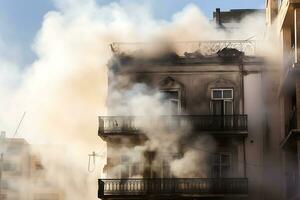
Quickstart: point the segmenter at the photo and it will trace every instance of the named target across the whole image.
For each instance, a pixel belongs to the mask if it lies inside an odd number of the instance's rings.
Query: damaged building
[[[283,199],[282,187],[281,152],[279,144],[280,126],[280,111],[278,102],[279,70],[271,70],[264,60],[257,53],[257,42],[250,40],[224,40],[222,41],[206,41],[165,44],[141,44],[112,43],[111,48],[114,56],[108,66],[108,96],[107,100],[108,116],[100,116],[98,134],[107,144],[107,164],[105,168],[106,177],[98,180],[98,198],[103,199],[249,199]],[[215,21],[224,28],[231,29],[233,24],[226,24],[233,16],[217,9],[214,15]],[[238,10],[231,15],[239,16],[237,22],[245,13],[252,14],[256,10]],[[142,113],[125,109],[135,102],[133,110],[142,110]],[[157,104],[147,104],[151,100],[161,102]],[[151,107],[147,109],[138,108],[144,106]],[[138,99],[142,96],[142,106]],[[144,90],[148,91],[144,97]]]
[[[108,116],[99,117],[99,136],[107,142],[107,165],[105,169],[107,178],[99,180],[99,199],[143,199],[153,197],[160,199],[166,198],[191,199],[199,198],[228,199],[244,199],[250,197],[258,200],[262,193],[259,185],[262,181],[262,145],[264,128],[262,117],[262,98],[261,83],[263,60],[255,55],[255,41],[210,41],[190,44],[196,47],[194,51],[179,54],[168,50],[158,56],[140,57],[139,50],[129,53],[121,50],[126,48],[126,44],[114,43],[111,47],[114,53],[114,58],[109,68]],[[118,113],[114,106],[115,91],[120,92],[121,99],[126,99],[126,94],[119,91],[129,91],[135,85],[143,85],[159,93],[159,99],[162,103],[164,108],[162,116],[147,116],[147,112],[141,116]],[[179,162],[184,162],[183,157],[188,156],[189,149],[193,152],[198,152],[202,159],[194,159],[198,166],[190,171],[189,167],[192,163],[185,163],[180,172],[175,172],[172,164]],[[146,144],[153,139],[154,134],[159,138],[161,147],[156,148],[145,148]],[[175,142],[171,142],[172,150],[162,151],[174,134],[181,135]],[[146,45],[139,44],[136,48],[145,51]],[[144,147],[140,153],[134,153],[140,146]],[[138,106],[144,102],[136,102]]]

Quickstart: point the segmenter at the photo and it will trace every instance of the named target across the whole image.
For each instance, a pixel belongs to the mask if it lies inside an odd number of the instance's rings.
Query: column
[[[292,56],[291,52],[292,34],[291,35],[292,30],[291,27],[287,26],[289,27],[283,27],[281,32],[282,46],[282,63],[285,65],[286,65],[290,59],[294,59],[294,58],[290,56]],[[292,66],[283,66],[286,67],[290,67]]]
[[[295,42],[295,63],[299,63],[300,65],[300,8],[295,8],[294,11],[294,20]]]

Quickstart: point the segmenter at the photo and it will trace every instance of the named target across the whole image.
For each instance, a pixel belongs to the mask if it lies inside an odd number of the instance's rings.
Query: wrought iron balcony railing
[[[246,178],[182,178],[170,178],[168,179],[104,179],[98,181],[98,197],[124,195],[124,196],[128,195],[132,196],[139,195],[141,196],[146,195],[194,195],[204,196],[209,195],[209,196],[216,195],[248,195],[248,179]]]
[[[160,124],[163,124],[166,128],[176,130],[181,129],[190,129],[191,131],[204,132],[213,132],[217,133],[226,132],[247,132],[248,128],[247,123],[247,115],[227,115],[223,116],[213,115],[174,115],[172,116],[160,116],[155,118],[154,120],[158,120]],[[148,123],[152,123],[155,127],[155,123],[152,118],[144,117],[122,116],[104,116],[99,118],[99,136],[130,134],[129,135],[141,133],[143,128],[140,123],[144,120],[143,124]]]
[[[210,56],[215,54],[219,51],[225,48],[233,48],[245,53],[245,55],[250,56],[255,56],[257,47],[257,41],[253,40],[214,40],[209,41],[192,41],[172,42],[171,44],[165,43],[138,43],[140,42],[133,43],[129,43],[115,42],[110,45],[112,52],[116,54],[120,54],[125,53],[130,55],[131,54],[138,51],[146,52],[164,48],[164,47],[172,45],[173,48],[179,56],[183,56],[185,52],[191,53],[196,51],[200,53],[205,56]]]

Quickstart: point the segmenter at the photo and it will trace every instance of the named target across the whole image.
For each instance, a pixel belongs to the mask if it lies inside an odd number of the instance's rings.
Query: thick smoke
[[[147,7],[134,5],[122,6],[116,3],[100,6],[93,0],[86,1],[70,0],[54,1],[57,6],[58,10],[49,12],[45,15],[42,26],[36,37],[33,48],[38,58],[23,71],[15,67],[11,67],[9,62],[1,62],[1,81],[5,81],[0,87],[0,101],[3,106],[0,115],[2,128],[12,130],[22,112],[26,110],[27,114],[21,129],[21,133],[29,142],[43,144],[37,150],[40,154],[45,165],[48,179],[58,186],[64,191],[66,199],[96,198],[96,181],[105,162],[104,157],[98,157],[97,170],[92,174],[87,173],[87,155],[93,151],[100,152],[105,152],[106,145],[97,135],[97,115],[106,115],[107,71],[107,64],[112,55],[109,48],[109,44],[116,41],[131,42],[137,41],[146,42],[163,41],[168,42],[181,41],[233,39],[246,39],[254,36],[259,37],[264,26],[264,18],[255,16],[255,23],[249,23],[254,18],[246,19],[242,22],[241,30],[234,30],[230,33],[216,28],[214,24],[209,21],[195,5],[189,5],[180,12],[174,15],[171,21],[155,20]],[[128,96],[127,103],[115,108],[115,112],[120,114],[127,113],[138,115],[149,113],[146,117],[152,120],[158,120],[158,116],[165,113],[165,107],[158,92],[143,85],[134,85],[131,89],[120,92]],[[158,150],[162,154],[179,151],[176,146],[181,138],[188,131],[176,130],[170,137],[168,133],[168,123],[156,123],[159,125],[156,134],[151,134],[153,127],[138,120],[137,123],[150,139],[144,147],[138,147],[137,152],[142,152],[146,149]],[[171,161],[171,169],[176,176],[203,176],[205,172],[205,165],[199,170],[196,165],[187,170],[182,170],[186,163],[193,163],[198,164],[206,160],[205,156],[193,149],[186,149],[185,153],[181,159],[175,159]],[[46,144],[63,146],[54,153],[50,151],[42,151]],[[121,101],[118,97],[120,91],[115,91],[114,105],[120,105]],[[199,174],[193,174],[197,170]],[[185,174],[179,174],[180,170]],[[54,175],[57,179],[51,179]],[[181,51],[179,46],[176,50]],[[164,146],[160,145],[163,140]],[[185,128],[190,125],[186,124]]]

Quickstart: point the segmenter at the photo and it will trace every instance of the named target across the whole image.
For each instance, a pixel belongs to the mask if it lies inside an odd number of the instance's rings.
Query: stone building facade
[[[271,147],[271,151],[278,148],[280,149],[280,155],[277,160],[277,162],[280,167],[280,179],[282,180],[277,187],[281,194],[279,199],[299,199],[299,171],[300,167],[299,162],[299,149],[300,145],[299,136],[300,114],[299,110],[300,104],[299,70],[300,48],[300,0],[270,0],[266,1],[267,17],[267,23],[272,33],[276,33],[275,41],[281,45],[280,53],[281,55],[279,67],[279,80],[276,88],[277,94],[279,113],[276,117],[280,119],[279,128],[280,131],[273,133],[272,138],[279,138],[277,142],[273,141],[273,147]]]
[[[112,49],[115,56],[109,66],[108,116],[99,117],[99,136],[107,142],[107,154],[106,179],[99,179],[99,199],[143,199],[147,198],[168,199],[172,198],[183,199],[262,199],[264,193],[263,184],[263,157],[264,151],[263,144],[266,130],[263,107],[263,79],[264,75],[263,60],[255,55],[255,41],[210,41],[200,42],[195,46],[210,47],[211,51],[197,49],[193,52],[186,52],[181,55],[174,52],[167,51],[158,56],[150,58],[143,58],[122,51],[122,44],[113,44]],[[126,100],[126,96],[135,85],[143,85],[161,94],[160,99],[165,108],[163,116],[147,117],[148,112],[138,116],[116,111],[115,97],[117,92],[119,99]],[[194,164],[188,161],[179,174],[174,173],[172,163],[182,159],[187,155],[187,149],[191,149],[201,154],[195,154],[205,158],[199,164],[199,172],[205,164],[205,171],[196,175],[188,170],[189,166]],[[161,122],[165,125],[166,136],[159,135],[161,148],[147,149],[142,149],[142,153],[127,153],[136,151],[137,147],[145,146],[159,130]],[[178,142],[174,143],[177,147],[175,152],[169,152],[161,156],[160,152],[172,137],[173,133],[181,135]],[[135,106],[143,106],[144,103],[137,100]],[[141,120],[147,124],[147,129],[140,125]],[[201,140],[200,145],[196,146],[197,140]]]

